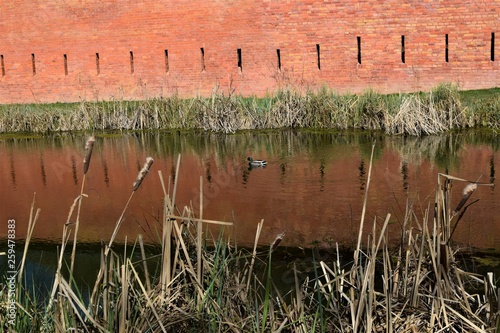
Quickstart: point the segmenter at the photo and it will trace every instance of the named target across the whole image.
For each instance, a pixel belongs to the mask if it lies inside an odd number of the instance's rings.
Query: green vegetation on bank
[[[0,132],[50,132],[80,130],[130,130],[153,129],[199,129],[216,132],[228,133],[248,129],[303,128],[382,130],[388,134],[426,135],[440,133],[454,129],[477,127],[500,128],[500,89],[460,91],[457,86],[443,84],[428,92],[383,95],[370,90],[362,94],[338,94],[326,88],[302,94],[292,89],[284,89],[267,98],[246,97],[215,92],[207,98],[182,99],[176,96],[138,101],[83,101],[78,103],[34,104],[24,105],[18,104],[0,105]]]

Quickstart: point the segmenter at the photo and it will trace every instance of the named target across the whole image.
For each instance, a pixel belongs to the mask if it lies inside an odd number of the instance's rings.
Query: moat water
[[[82,244],[80,263],[90,259],[92,244],[109,240],[116,223],[132,191],[132,185],[147,156],[155,158],[152,169],[132,199],[118,236],[118,242],[134,242],[140,233],[149,244],[157,244],[161,229],[163,192],[159,176],[159,170],[171,191],[177,179],[176,205],[180,210],[188,204],[198,215],[200,211],[200,183],[203,190],[203,218],[235,223],[225,233],[242,246],[253,244],[257,225],[263,218],[265,224],[260,239],[261,245],[270,244],[279,233],[286,232],[282,245],[291,248],[328,247],[336,244],[348,248],[356,242],[368,179],[372,142],[375,146],[366,210],[365,237],[376,222],[380,227],[389,212],[391,217],[388,233],[390,239],[397,244],[408,206],[413,207],[416,219],[422,219],[426,209],[433,207],[438,174],[445,173],[464,179],[486,183],[495,182],[497,166],[500,162],[500,139],[494,132],[471,131],[417,138],[399,136],[390,137],[374,132],[265,131],[225,135],[171,132],[97,133],[89,170],[86,178],[80,220],[79,240]],[[32,237],[39,251],[55,251],[71,206],[80,191],[83,180],[82,164],[88,132],[37,136],[3,135],[0,139],[0,201],[0,239],[7,239],[7,220],[16,220],[16,239],[25,238],[32,202],[35,197],[35,208],[41,209]],[[479,186],[471,200],[480,199],[470,206],[453,235],[453,241],[461,247],[500,250],[500,192],[493,186]],[[451,205],[459,204],[466,182],[453,182]],[[247,156],[269,161],[266,168],[249,168]],[[180,154],[180,169],[176,174],[176,164]],[[218,228],[207,229],[217,236]]]
[[[151,171],[131,201],[119,238],[133,240],[141,233],[147,242],[155,242],[162,210],[163,193],[158,170],[172,190],[174,180],[178,178],[176,205],[180,209],[189,204],[198,215],[200,206],[200,180],[203,187],[203,218],[231,222],[235,225],[229,232],[242,245],[252,244],[258,222],[265,219],[261,242],[271,242],[277,234],[286,231],[284,246],[309,247],[320,243],[350,245],[356,237],[367,183],[372,142],[376,143],[367,206],[367,221],[383,220],[389,212],[392,216],[390,234],[399,235],[408,204],[419,216],[434,200],[438,173],[446,173],[460,178],[487,183],[495,181],[495,171],[500,159],[498,151],[500,141],[497,135],[478,132],[467,132],[420,138],[390,137],[371,132],[311,132],[271,131],[226,135],[168,133],[140,133],[96,134],[96,140],[84,190],[88,197],[82,202],[80,241],[93,243],[109,238],[132,190],[132,185],[147,156],[155,158]],[[82,164],[87,133],[28,137],[4,137],[0,139],[0,198],[2,205],[0,220],[16,219],[17,237],[25,237],[31,205],[35,194],[35,207],[42,209],[33,237],[40,240],[59,241],[71,205],[80,192],[83,178]],[[500,244],[500,192],[493,187],[480,186],[473,196],[478,202],[470,207],[454,234],[456,243],[482,248],[498,248]],[[267,168],[248,168],[247,156],[268,160]],[[454,182],[452,204],[460,201],[466,183]],[[174,174],[179,153],[181,157],[179,174]],[[7,235],[6,222],[0,230],[0,237]]]

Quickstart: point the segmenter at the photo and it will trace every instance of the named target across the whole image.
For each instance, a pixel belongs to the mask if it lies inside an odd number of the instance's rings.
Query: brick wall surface
[[[382,93],[427,90],[443,82],[455,82],[464,90],[500,86],[500,0],[471,1],[443,0],[366,0],[354,1],[324,0],[320,1],[274,0],[136,0],[101,1],[97,0],[0,0],[0,103],[63,102],[84,100],[139,99],[177,94],[182,97],[209,95],[215,89],[227,93],[262,96],[289,84],[299,89],[316,88],[326,85],[339,92],[358,92],[371,88]],[[404,36],[404,63],[402,53],[402,37]]]

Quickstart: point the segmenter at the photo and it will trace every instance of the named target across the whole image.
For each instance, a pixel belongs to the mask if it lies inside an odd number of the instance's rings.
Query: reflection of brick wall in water
[[[104,99],[139,99],[147,97],[166,96],[177,93],[181,96],[208,95],[216,87],[225,92],[232,91],[244,95],[263,95],[285,85],[292,85],[299,88],[319,87],[325,84],[341,92],[357,92],[371,87],[380,92],[427,90],[442,82],[455,82],[465,89],[500,86],[499,64],[500,56],[495,57],[495,34],[499,29],[500,6],[493,0],[471,3],[459,1],[410,0],[352,1],[294,1],[230,0],[132,1],[62,0],[8,1],[0,1],[0,103],[70,101]]]

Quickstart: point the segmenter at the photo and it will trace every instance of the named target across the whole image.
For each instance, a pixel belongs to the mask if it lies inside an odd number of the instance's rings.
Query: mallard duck
[[[263,167],[267,166],[267,161],[263,160],[255,160],[251,157],[248,157],[247,160],[249,161],[249,165],[253,167]]]

